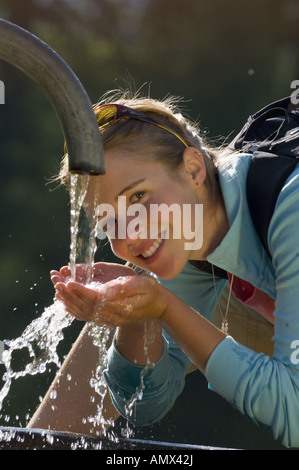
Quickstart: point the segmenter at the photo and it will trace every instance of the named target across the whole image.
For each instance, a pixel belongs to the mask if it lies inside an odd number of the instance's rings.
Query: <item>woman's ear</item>
[[[193,184],[195,189],[199,188],[204,183],[206,176],[206,167],[204,159],[201,153],[197,149],[192,147],[185,148],[183,155],[184,169],[187,174],[191,179],[191,183]]]

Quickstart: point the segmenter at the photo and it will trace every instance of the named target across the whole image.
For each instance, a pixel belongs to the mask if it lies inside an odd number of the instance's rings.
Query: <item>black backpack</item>
[[[299,160],[299,105],[294,103],[296,97],[292,96],[275,102],[262,109],[250,117],[240,132],[230,145],[231,149],[252,153],[253,155],[247,178],[247,199],[251,216],[256,230],[267,253],[271,257],[267,241],[268,228],[278,196],[286,180],[294,169]]]
[[[267,241],[268,228],[275,207],[276,201],[284,183],[299,161],[299,99],[293,95],[270,104],[248,118],[246,123],[228,147],[233,151],[253,153],[252,161],[250,165],[247,180],[247,197],[250,213],[256,230],[269,257],[271,257]],[[199,269],[211,273],[211,267],[208,262],[200,261],[191,261],[191,263]],[[221,277],[227,277],[227,272],[215,267],[215,274]]]

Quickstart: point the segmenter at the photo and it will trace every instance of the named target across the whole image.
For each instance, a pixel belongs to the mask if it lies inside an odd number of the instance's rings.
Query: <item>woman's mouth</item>
[[[148,258],[155,254],[158,249],[160,246],[162,242],[162,240],[163,239],[159,238],[158,239],[154,241],[152,245],[143,252],[139,254],[145,259]]]

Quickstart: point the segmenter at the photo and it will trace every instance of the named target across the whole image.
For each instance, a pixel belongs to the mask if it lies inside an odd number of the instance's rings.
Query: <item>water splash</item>
[[[104,325],[100,326],[93,324],[90,333],[93,339],[93,344],[98,348],[99,358],[94,374],[90,381],[90,385],[91,387],[99,398],[97,402],[97,410],[95,416],[89,416],[88,420],[95,429],[101,428],[101,435],[106,435],[106,431],[115,424],[112,420],[105,418],[103,413],[104,401],[107,391],[107,384],[104,377],[104,373],[107,368],[106,357],[108,346],[112,332],[110,328]],[[116,439],[110,432],[111,438]]]
[[[52,305],[46,308],[40,317],[32,321],[18,338],[11,340],[3,340],[5,349],[1,357],[6,371],[3,376],[4,385],[0,390],[0,410],[2,409],[3,403],[9,392],[13,381],[28,375],[42,374],[46,371],[49,364],[53,364],[58,369],[62,366],[57,350],[57,346],[64,338],[63,330],[71,325],[73,318],[66,311],[63,304],[55,299]],[[70,207],[70,233],[71,237],[70,246],[70,262],[71,278],[76,279],[76,264],[84,263],[86,275],[86,282],[89,283],[92,277],[93,260],[96,247],[94,213],[90,202],[83,207],[90,179],[89,175],[71,175]],[[29,362],[20,370],[13,370],[13,357],[16,351],[21,351],[24,357],[29,356]],[[91,210],[87,212],[86,208]]]
[[[96,227],[97,219],[95,214],[99,199],[99,185],[93,185],[93,194],[88,196],[88,189],[93,177],[88,175],[71,174],[70,198],[71,206],[71,232],[70,261],[71,279],[76,280],[76,268],[80,264],[81,273],[84,268],[85,284],[93,288],[101,289],[102,285],[98,282],[93,282],[93,274],[94,258],[97,247],[96,242]],[[99,326],[95,323],[91,323],[91,327],[88,334],[91,335],[93,344],[97,347],[99,359],[93,376],[90,380],[91,389],[95,392],[97,399],[97,410],[95,415],[86,417],[86,422],[90,423],[92,431],[105,436],[108,428],[114,424],[112,420],[106,419],[103,415],[104,399],[107,392],[107,385],[103,374],[106,367],[105,359],[107,352],[109,339],[111,335],[111,329],[105,325]],[[116,439],[110,432],[110,438]]]
[[[146,363],[141,371],[140,376],[140,383],[135,392],[127,403],[125,407],[125,411],[127,419],[126,426],[121,431],[123,437],[128,438],[133,437],[134,433],[132,429],[129,424],[129,422],[132,417],[136,412],[137,403],[142,400],[145,386],[144,381],[145,377],[149,370],[153,369],[155,366],[155,364],[149,360],[149,348],[150,344],[154,341],[155,335],[154,326],[153,322],[145,322],[145,326],[144,337],[145,338],[144,345],[144,350],[146,359]]]
[[[4,384],[0,392],[0,410],[10,390],[13,381],[26,375],[33,375],[46,372],[48,364],[54,364],[58,370],[62,366],[57,350],[57,346],[64,338],[63,330],[71,325],[73,318],[68,314],[60,301],[54,300],[53,304],[46,309],[41,316],[30,323],[18,339],[4,340],[5,350],[2,355],[2,361],[6,370],[3,376]],[[94,255],[96,250],[96,223],[95,216],[97,203],[99,199],[99,193],[89,200],[86,199],[89,186],[92,176],[72,174],[71,178],[70,191],[70,232],[71,236],[70,249],[70,259],[69,264],[72,280],[76,280],[76,271],[78,264],[85,269],[85,283],[94,287],[93,278]],[[93,389],[97,398],[97,411],[95,415],[86,417],[92,428],[101,428],[100,434],[106,436],[108,427],[113,426],[113,422],[104,418],[103,413],[104,399],[107,392],[107,385],[103,375],[107,366],[105,359],[110,338],[112,332],[109,327],[92,324],[90,331],[93,343],[98,348],[99,360],[93,376],[90,381],[91,393]],[[126,414],[128,421],[133,413],[137,402],[142,399],[144,388],[144,378],[147,373],[155,365],[147,359],[146,366],[141,370],[140,384],[126,406]],[[22,370],[14,371],[12,365],[13,355],[16,350],[26,351],[29,356],[30,360]],[[145,356],[148,358],[148,348],[153,339],[154,329],[150,327],[150,331],[145,330]],[[126,428],[121,431],[124,436],[131,437],[133,433],[128,422]],[[109,436],[112,440],[117,441],[117,437],[113,435],[110,430]],[[102,287],[97,284],[97,289]]]
[[[57,347],[59,343],[63,338],[63,329],[69,326],[73,320],[66,312],[63,305],[58,301],[54,301],[53,305],[45,309],[44,313],[38,318],[29,324],[19,338],[11,340],[4,340],[5,349],[2,355],[2,363],[4,364],[6,371],[3,376],[4,385],[0,391],[0,409],[2,408],[3,402],[9,392],[13,380],[15,380],[26,375],[33,375],[45,372],[48,364],[53,363],[58,369],[61,365],[59,357],[57,353]],[[14,371],[12,366],[13,356],[17,350],[22,350],[24,354],[29,353],[30,360],[22,370]]]

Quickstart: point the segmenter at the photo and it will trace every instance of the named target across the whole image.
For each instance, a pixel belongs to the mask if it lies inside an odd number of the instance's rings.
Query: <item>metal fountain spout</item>
[[[26,30],[10,22],[0,19],[0,58],[4,60],[22,71],[40,86],[52,104],[58,116],[63,132],[69,157],[69,170],[76,173],[101,174],[105,173],[104,164],[104,155],[102,141],[97,122],[90,100],[80,81],[71,69],[54,50],[41,40]]]

